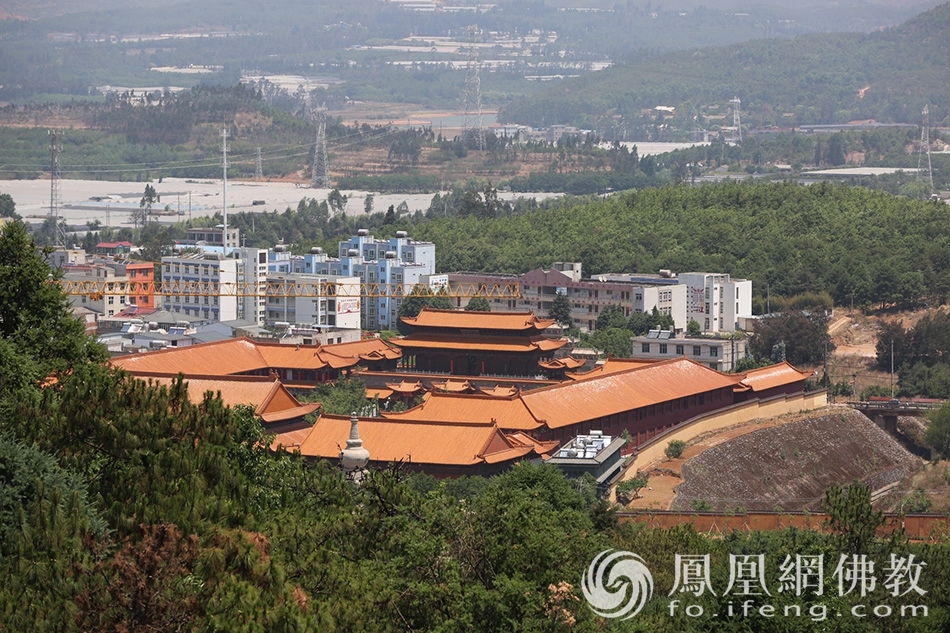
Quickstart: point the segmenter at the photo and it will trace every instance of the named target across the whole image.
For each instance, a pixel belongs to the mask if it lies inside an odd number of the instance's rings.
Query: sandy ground
[[[221,180],[196,180],[165,177],[162,182],[152,181],[161,202],[152,208],[165,209],[166,205],[171,213],[158,216],[160,222],[171,223],[191,217],[209,216],[221,211],[226,194],[228,212],[283,212],[287,207],[296,208],[301,198],[327,199],[330,189],[312,189],[307,185],[284,182],[229,181],[225,192]],[[60,183],[60,214],[71,227],[83,227],[86,223],[98,220],[101,224],[115,227],[132,226],[130,215],[139,205],[146,183],[63,179]],[[0,180],[0,193],[9,193],[15,201],[17,213],[32,224],[40,224],[49,215],[51,184],[49,180]],[[405,201],[410,211],[427,210],[434,194],[373,194],[375,212],[385,211],[390,205],[398,206]],[[365,198],[372,192],[358,191],[341,191],[349,199],[344,211],[350,216],[363,215]],[[556,194],[518,194],[499,192],[499,199],[513,200],[520,196],[542,198]],[[255,205],[255,201],[265,202]]]

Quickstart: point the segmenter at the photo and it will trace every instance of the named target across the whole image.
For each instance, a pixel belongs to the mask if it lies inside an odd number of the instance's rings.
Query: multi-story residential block
[[[285,323],[358,330],[361,326],[361,289],[359,277],[314,273],[316,263],[327,261],[322,249],[316,247],[309,255],[293,256],[281,244],[268,253],[268,281],[271,285],[267,295],[266,321]],[[313,292],[292,293],[280,292],[292,284],[299,284]]]
[[[495,295],[489,298],[493,309],[502,310],[528,309],[547,314],[557,295],[565,295],[570,300],[573,322],[582,330],[592,331],[596,326],[597,317],[604,308],[611,305],[620,306],[627,317],[636,312],[652,312],[655,308],[659,313],[673,317],[675,331],[685,331],[691,318],[695,319],[705,333],[730,332],[739,329],[739,321],[751,316],[752,286],[750,280],[732,279],[728,274],[708,273],[684,273],[678,276],[666,269],[658,274],[599,274],[583,280],[581,264],[572,262],[554,262],[550,269],[538,268],[522,275],[491,275],[475,273],[454,273],[449,275],[450,288],[477,285],[488,289],[519,284],[522,297],[515,299]],[[461,308],[467,301],[459,297],[458,304]]]
[[[121,262],[116,265],[117,273],[128,278],[129,284],[129,302],[141,309],[153,310],[162,306],[156,301],[155,288],[155,264],[150,262]]]
[[[70,295],[70,302],[74,306],[87,308],[95,312],[100,316],[110,317],[126,308],[130,303],[130,298],[127,292],[128,277],[116,274],[116,269],[102,263],[69,265],[64,267],[63,279],[75,281],[96,281],[97,291],[88,293]]]
[[[737,362],[748,356],[748,339],[734,337],[712,338],[677,337],[674,332],[662,330],[653,330],[646,336],[631,337],[632,347],[632,358],[648,360],[666,360],[677,357],[685,357],[722,372],[731,372]]]
[[[660,314],[671,315],[677,330],[683,330],[687,325],[685,300],[686,289],[678,286],[675,279],[661,276],[599,275],[589,279],[582,279],[582,264],[573,262],[554,262],[550,269],[539,268],[519,276],[458,273],[449,275],[449,285],[454,288],[471,284],[483,285],[487,288],[516,284],[520,285],[521,297],[517,299],[493,296],[490,300],[493,310],[532,310],[542,313],[548,313],[557,295],[566,295],[571,305],[571,317],[581,330],[594,331],[598,317],[604,308],[614,305],[620,306],[627,318],[635,312],[652,312],[655,307]],[[463,299],[459,299],[459,306],[463,305]]]
[[[238,280],[238,270],[241,260],[234,258],[226,258],[220,253],[209,252],[162,257],[162,282],[166,285],[175,282],[193,282],[206,285],[204,292],[164,294],[161,299],[165,309],[173,312],[202,317],[211,321],[230,321],[238,318],[238,298],[235,293],[224,293],[220,290],[222,285],[235,285]],[[212,288],[218,289],[212,293]]]
[[[224,228],[222,224],[215,227],[203,227],[191,228],[187,230],[185,243],[191,245],[195,245],[204,250],[215,250],[224,253],[223,240]],[[227,248],[228,252],[240,246],[240,229],[229,227],[227,231]]]
[[[752,280],[731,279],[730,275],[721,273],[687,272],[678,275],[679,283],[688,287],[687,308],[687,319],[699,323],[703,332],[715,333],[720,332],[732,332],[739,329],[739,320],[752,317]]]
[[[377,240],[362,228],[357,235],[339,243],[339,258],[330,257],[319,248],[313,249],[311,253],[297,257],[283,257],[275,250],[270,264],[272,272],[283,272],[335,276],[343,278],[358,278],[362,292],[348,297],[348,303],[342,295],[336,299],[337,310],[346,309],[345,315],[360,312],[362,328],[370,330],[395,329],[403,296],[410,293],[415,286],[439,284],[445,280],[435,276],[435,247],[433,243],[412,241],[403,231],[388,240]]]

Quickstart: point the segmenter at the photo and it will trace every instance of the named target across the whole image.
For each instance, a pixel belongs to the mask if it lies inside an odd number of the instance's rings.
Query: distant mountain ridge
[[[828,124],[860,119],[919,124],[922,107],[929,104],[931,125],[950,124],[950,83],[947,74],[950,63],[950,4],[943,4],[889,29],[869,34],[812,34],[788,40],[766,39],[721,47],[678,52],[615,67],[583,77],[554,84],[541,93],[501,109],[499,120],[536,126],[569,124],[601,130],[612,127],[637,128],[644,109],[662,105],[678,107],[678,116],[694,118],[699,127],[712,112],[726,113],[731,98],[739,96],[744,125]]]

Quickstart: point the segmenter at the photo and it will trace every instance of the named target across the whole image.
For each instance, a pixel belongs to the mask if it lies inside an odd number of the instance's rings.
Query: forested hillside
[[[442,481],[409,474],[402,465],[368,473],[357,487],[332,463],[309,464],[284,452],[272,454],[258,420],[248,408],[229,409],[213,394],[189,394],[186,382],[160,388],[101,365],[102,354],[69,316],[68,304],[21,224],[13,222],[0,231],[0,540],[0,631],[392,631],[629,631],[632,622],[598,615],[589,609],[580,586],[584,572],[600,551],[620,549],[639,553],[653,574],[657,590],[632,625],[643,631],[704,631],[721,619],[731,627],[761,631],[821,630],[831,616],[851,631],[894,630],[893,621],[855,618],[852,609],[870,601],[898,611],[903,603],[926,605],[926,611],[901,621],[901,631],[945,630],[950,612],[950,552],[946,543],[910,544],[899,534],[885,541],[873,537],[884,518],[871,510],[868,487],[832,488],[826,496],[830,533],[794,531],[709,538],[690,529],[638,529],[619,522],[614,509],[595,497],[593,479],[568,480],[552,466],[521,464],[501,476]],[[818,595],[774,591],[763,605],[801,605],[801,616],[780,627],[759,614],[696,618],[673,612],[666,592],[673,586],[676,554],[710,555],[715,592],[689,598],[708,614],[724,613],[733,596],[723,593],[730,554],[762,554],[768,562],[761,576],[773,589],[781,583],[779,566],[787,553],[825,555],[826,572]],[[840,590],[830,568],[838,556],[858,554],[876,563],[880,580],[865,593]],[[925,593],[905,600],[884,590],[885,564],[894,553],[927,565],[914,579]]]
[[[828,291],[840,303],[879,305],[914,305],[928,297],[943,302],[950,290],[950,207],[941,202],[918,202],[864,189],[822,184],[805,186],[793,183],[765,184],[726,183],[693,187],[683,185],[619,194],[603,200],[566,199],[516,216],[482,219],[473,216],[422,223],[411,227],[413,237],[431,240],[437,244],[437,264],[440,271],[479,270],[518,273],[556,261],[581,261],[586,275],[613,272],[697,271],[727,271],[735,277],[752,279],[757,294],[792,295],[804,292]]]
[[[893,28],[873,34],[807,34],[790,40],[762,39],[729,46],[673,53],[620,66],[548,87],[544,92],[501,109],[500,120],[536,126],[571,124],[590,129],[621,128],[636,130],[642,111],[660,105],[676,107],[686,122],[696,115],[700,127],[710,105],[725,109],[731,98],[740,97],[743,123],[750,126],[834,123],[868,119],[890,122],[919,123],[922,107],[929,103],[931,122],[945,124],[950,116],[950,90],[946,81],[946,69],[950,64],[950,41],[945,37],[950,27],[950,4],[944,4]],[[612,117],[620,117],[620,123],[607,124]]]

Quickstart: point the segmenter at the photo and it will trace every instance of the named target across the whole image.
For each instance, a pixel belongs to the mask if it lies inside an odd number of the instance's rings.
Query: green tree
[[[435,293],[427,286],[421,284],[414,287],[410,293],[401,303],[398,314],[401,317],[414,317],[418,315],[424,307],[435,309],[451,310],[455,307],[451,299],[443,289]]]
[[[477,295],[471,298],[465,307],[465,311],[470,311],[491,312],[491,305],[487,298]]]
[[[647,486],[649,482],[648,478],[637,476],[620,482],[617,486],[616,491],[618,495],[627,495],[631,499],[635,499],[639,497],[639,490]]]
[[[606,354],[618,358],[628,358],[632,356],[631,331],[619,328],[597,329],[585,339],[585,344],[595,348],[601,350]]]
[[[666,457],[673,459],[679,458],[682,454],[686,447],[686,443],[682,440],[670,440],[665,450]]]
[[[555,319],[555,321],[565,327],[571,327],[573,324],[573,319],[571,315],[571,307],[570,302],[565,294],[557,293],[548,310],[548,317]]]
[[[153,205],[161,200],[157,194],[155,189],[151,184],[147,184],[142,198],[141,198],[138,212],[133,212],[132,216],[133,224],[137,226],[140,224],[144,226],[152,212]]]
[[[0,217],[11,218],[19,220],[20,216],[15,212],[15,202],[10,194],[0,194]]]
[[[606,306],[602,309],[596,320],[596,330],[613,328],[626,329],[628,322],[627,318],[624,314],[621,306],[615,304]]]
[[[348,200],[347,196],[343,195],[339,190],[335,188],[328,194],[327,201],[328,204],[333,213],[338,215],[344,212]]]
[[[373,213],[374,205],[374,196],[371,194],[367,194],[364,199],[364,212],[366,215],[370,215]]]
[[[701,325],[694,319],[690,319],[690,321],[688,322],[686,330],[688,335],[694,337],[699,336],[702,332]]]
[[[51,253],[51,249],[40,251],[22,223],[16,220],[0,228],[0,362],[3,366],[0,376],[0,393],[11,387],[34,384],[52,374],[66,372],[83,363],[105,360],[105,350],[86,335],[84,323],[73,317],[71,307],[66,296],[56,281],[61,273],[50,268],[44,258]]]
[[[750,339],[750,345],[753,355],[760,358],[773,357],[773,347],[781,343],[785,346],[785,358],[794,365],[811,365],[820,364],[835,348],[828,332],[828,318],[822,311],[796,311],[767,316],[759,320],[755,326],[755,336]]]
[[[926,444],[936,452],[942,459],[950,459],[950,404],[946,404],[927,415],[930,422],[924,437]]]
[[[873,509],[871,501],[871,488],[864,482],[855,482],[848,486],[834,485],[826,491],[823,500],[823,507],[828,516],[828,526],[836,535],[843,552],[854,554],[864,554],[871,553],[871,544],[875,541],[877,531],[885,522],[884,514]]]

